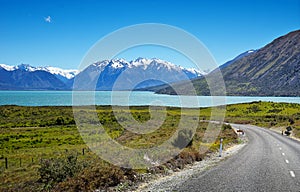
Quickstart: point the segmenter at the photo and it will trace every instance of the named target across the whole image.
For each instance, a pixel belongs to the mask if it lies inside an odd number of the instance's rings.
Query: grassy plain
[[[225,147],[230,143],[237,143],[238,139],[230,127],[223,126],[218,138],[212,142],[202,140],[208,124],[197,120],[210,120],[212,108],[200,108],[200,115],[197,109],[187,109],[183,111],[179,108],[167,108],[166,117],[162,125],[156,130],[148,134],[137,134],[124,129],[119,122],[126,121],[126,115],[116,117],[111,107],[107,106],[96,106],[97,121],[101,123],[107,133],[119,143],[125,146],[133,148],[146,148],[158,145],[172,136],[176,131],[182,113],[189,118],[184,124],[187,128],[191,122],[197,121],[197,129],[190,144],[175,158],[160,166],[152,169],[138,170],[123,169],[112,165],[100,159],[86,146],[79,133],[75,123],[72,107],[32,107],[10,106],[0,106],[0,181],[0,190],[5,191],[21,189],[25,191],[38,191],[45,190],[64,191],[104,189],[126,183],[129,185],[137,180],[141,179],[143,173],[152,173],[163,172],[167,169],[177,170],[186,164],[201,160],[206,154],[200,154],[198,149],[202,145],[210,146],[209,152],[216,151],[219,145],[219,138],[224,138]],[[230,105],[226,106],[226,111],[225,121],[236,123],[247,123],[267,127],[284,127],[292,125],[294,135],[300,138],[300,104],[295,104],[264,102],[254,102],[252,103]],[[121,108],[120,112],[131,113],[136,121],[145,122],[150,119],[149,107],[131,107],[130,110]],[[78,108],[77,117],[91,122],[92,113]],[[57,170],[53,171],[47,170],[47,166]],[[157,113],[162,113],[161,109],[157,107]],[[8,160],[7,169],[4,159]]]

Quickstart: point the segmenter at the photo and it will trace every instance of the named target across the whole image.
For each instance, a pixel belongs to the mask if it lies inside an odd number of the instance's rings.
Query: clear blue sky
[[[172,25],[181,28],[194,35],[203,42],[213,55],[218,63],[221,64],[231,59],[240,53],[250,49],[260,48],[274,39],[289,32],[300,28],[300,0],[226,0],[222,1],[210,0],[203,1],[175,0],[125,0],[121,1],[81,0],[0,0],[0,63],[11,65],[17,65],[21,63],[27,63],[34,66],[54,66],[68,69],[77,68],[88,49],[101,38],[117,29],[130,25],[144,23],[160,23]],[[138,56],[147,57],[156,57],[146,51],[141,50]],[[162,54],[157,57],[169,60]],[[51,20],[46,18],[50,16]]]

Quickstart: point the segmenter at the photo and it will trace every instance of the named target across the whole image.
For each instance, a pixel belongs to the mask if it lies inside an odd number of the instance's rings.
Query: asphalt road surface
[[[248,144],[235,155],[222,162],[217,166],[213,168],[192,177],[179,186],[174,186],[173,191],[211,191],[215,192],[220,191],[245,191],[254,192],[258,191],[265,192],[269,191],[274,192],[280,191],[285,192],[300,192],[300,142],[296,141],[277,133],[264,129],[249,125],[233,125],[233,127],[243,129],[249,140]]]

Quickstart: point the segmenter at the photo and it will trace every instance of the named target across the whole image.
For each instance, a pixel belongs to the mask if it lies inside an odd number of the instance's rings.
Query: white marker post
[[[219,157],[223,156],[222,155],[222,145],[223,139],[221,137],[220,142],[220,144]]]

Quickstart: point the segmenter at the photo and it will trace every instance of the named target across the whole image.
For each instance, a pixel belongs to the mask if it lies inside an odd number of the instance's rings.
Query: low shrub
[[[45,188],[50,188],[56,183],[62,182],[63,181],[69,177],[73,177],[78,171],[82,169],[82,166],[78,164],[77,158],[77,154],[69,154],[65,157],[46,159],[41,159],[40,163],[40,167],[38,171],[40,177],[39,182],[43,183],[45,186]]]
[[[130,169],[123,169],[119,167],[111,165],[107,163],[99,163],[101,164],[96,164],[84,170],[76,176],[68,179],[63,182],[59,183],[54,189],[54,191],[89,191],[102,190],[106,190],[110,187],[114,187],[119,185],[121,183],[132,183],[136,178],[137,173]]]
[[[228,130],[232,129],[231,125],[229,124],[223,124],[222,126],[222,130]]]
[[[179,149],[183,149],[183,148],[191,146],[193,141],[193,134],[192,130],[191,130],[183,129],[185,130],[180,130],[177,137],[172,144],[176,147],[181,148]]]

